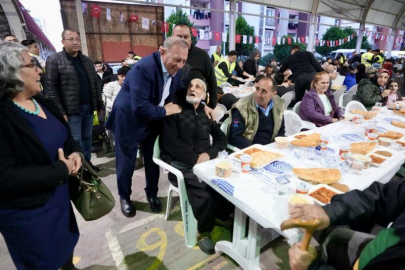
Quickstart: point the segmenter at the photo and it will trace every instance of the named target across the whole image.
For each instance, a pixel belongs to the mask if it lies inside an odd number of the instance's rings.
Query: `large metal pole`
[[[235,44],[236,26],[236,8],[237,10],[236,0],[230,0],[230,9],[229,28],[229,50],[235,50]],[[228,53],[227,51],[226,54]]]
[[[308,45],[307,47],[307,51],[312,52],[314,51],[315,37],[315,33],[316,25],[317,15],[315,14],[311,14],[310,17],[309,35]]]
[[[385,57],[388,59],[391,58],[391,54],[393,45],[393,42],[395,38],[396,29],[392,29],[392,31],[393,35],[388,35],[387,37],[386,48],[385,46],[386,53]]]
[[[78,30],[80,34],[81,44],[82,49],[81,49],[83,54],[86,55],[88,55],[88,49],[87,45],[86,34],[85,30],[83,17],[81,4],[81,0],[75,0],[76,10],[77,14],[78,24],[79,29]]]
[[[357,53],[360,53],[361,46],[363,38],[365,26],[365,23],[364,22],[360,22],[360,28],[359,33],[357,37],[356,45],[356,49],[355,49]]]

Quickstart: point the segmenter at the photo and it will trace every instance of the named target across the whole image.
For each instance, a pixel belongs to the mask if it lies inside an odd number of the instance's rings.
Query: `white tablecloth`
[[[234,171],[230,178],[220,178],[215,175],[215,159],[204,163],[194,166],[194,173],[203,181],[210,185],[224,196],[245,213],[265,228],[273,228],[288,239],[290,244],[297,242],[299,237],[298,230],[288,230],[282,233],[279,229],[282,222],[289,218],[288,211],[288,195],[279,195],[274,188],[275,183],[274,179],[264,179],[264,177],[256,177],[252,172],[248,173],[241,173]],[[348,172],[342,174],[342,178],[339,183],[348,185],[350,189],[356,189],[363,190],[376,181],[383,183],[387,183],[395,174],[400,168],[405,161],[405,153],[389,149],[395,153],[378,168],[372,167],[366,170],[360,175],[352,174]],[[355,124],[347,121],[341,121],[317,129],[305,132],[303,133],[311,133],[316,132],[321,134],[330,136],[330,140],[329,147],[335,150],[335,155],[338,156],[340,144],[347,143],[340,135],[345,134],[355,134],[364,137],[364,126]],[[294,167],[308,168],[323,167],[320,163],[313,161],[298,159],[293,149],[277,150],[272,144],[267,146],[271,151],[275,151],[283,154],[285,156],[279,161],[283,161]],[[390,112],[386,111],[375,118],[378,127],[382,130],[391,130],[400,132],[404,132],[405,130],[392,126],[385,118],[394,118],[405,121],[399,116],[394,115]],[[298,178],[291,173],[286,176],[290,180],[289,187],[289,193],[294,193],[296,184]]]

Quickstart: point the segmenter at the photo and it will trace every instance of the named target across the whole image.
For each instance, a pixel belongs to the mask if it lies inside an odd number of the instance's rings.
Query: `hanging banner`
[[[305,37],[301,37],[301,43],[303,43],[304,45],[305,41]]]
[[[255,36],[255,43],[258,44],[260,43],[260,37],[259,36]]]
[[[129,21],[130,22],[137,22],[139,18],[138,16],[134,14],[130,14]]]
[[[291,45],[292,41],[291,43],[291,37],[288,37],[287,40],[288,45]]]
[[[281,44],[281,37],[277,37],[277,44]]]
[[[162,32],[163,33],[168,33],[169,27],[169,23],[165,22],[162,24],[162,30],[161,28]]]
[[[283,36],[282,41],[281,45],[282,44],[283,46],[285,43],[285,38]]]
[[[381,36],[380,40],[383,41],[385,40],[385,35],[381,35]]]
[[[91,16],[98,18],[102,17],[101,16],[101,7],[95,4],[93,4],[92,7],[91,12]]]
[[[82,14],[85,15],[87,15],[88,9],[87,11],[88,7],[87,3],[81,3],[82,10]]]
[[[120,13],[120,22],[123,23],[124,21],[124,15],[121,11]]]
[[[214,32],[215,34],[214,35],[214,39],[218,41],[222,40],[221,39],[221,37],[220,32]]]
[[[208,32],[209,40],[213,39],[212,38],[213,34],[214,33],[210,31]]]
[[[149,30],[149,18],[142,17],[142,29]]]
[[[328,39],[326,42],[327,43],[327,47],[330,47],[330,43]]]
[[[319,46],[319,39],[317,37],[316,42],[316,46]]]
[[[276,43],[276,37],[273,36],[272,39],[272,45],[274,46]]]
[[[111,21],[111,10],[112,9],[108,8],[106,10],[106,19],[109,21]]]
[[[243,41],[241,41],[245,44],[247,44],[247,35],[243,35]]]
[[[253,44],[253,36],[249,36],[249,43],[252,44]]]
[[[227,33],[222,33],[222,40],[223,42],[227,42]]]
[[[199,32],[200,38],[198,39],[203,40],[205,39],[205,30],[203,29],[199,29]]]
[[[308,45],[309,41],[309,37],[307,35],[305,38],[305,43],[307,43]]]
[[[241,43],[241,35],[240,34],[236,34],[235,38],[235,42],[237,43]]]
[[[190,27],[191,32],[193,37],[197,37],[198,36],[196,28],[192,27]]]

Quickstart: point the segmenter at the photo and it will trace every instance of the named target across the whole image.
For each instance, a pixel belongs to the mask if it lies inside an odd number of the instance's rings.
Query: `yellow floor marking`
[[[188,270],[196,270],[202,267],[206,264],[210,262],[215,260],[221,256],[220,254],[215,254],[213,255],[197,264],[187,269]]]
[[[211,269],[213,270],[219,270],[221,269],[229,263],[225,260],[220,263],[216,265]]]

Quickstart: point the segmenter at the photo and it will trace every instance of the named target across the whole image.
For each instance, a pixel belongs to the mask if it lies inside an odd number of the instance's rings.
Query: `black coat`
[[[0,98],[0,208],[18,208],[37,207],[46,203],[51,197],[56,187],[65,183],[69,177],[69,172],[67,166],[61,161],[52,161],[43,146],[25,118],[17,111],[19,109],[6,97]],[[80,148],[71,135],[68,126],[56,104],[41,95],[37,95],[35,99],[44,106],[60,121],[68,128],[69,136],[65,144],[65,155],[67,156],[74,152],[81,152]]]
[[[247,73],[256,77],[257,71],[257,65],[255,61],[252,59],[250,58],[246,60],[243,65],[243,71],[247,72]],[[246,78],[248,77],[244,76],[242,77]]]
[[[46,70],[44,78],[44,91],[45,95],[53,99],[63,113],[69,115],[76,114],[80,114],[79,104],[80,105],[79,81],[74,67],[70,59],[71,58],[64,50],[60,52],[52,55],[46,60]],[[84,55],[79,51],[78,58],[79,56],[88,74],[91,91],[91,102],[93,110],[104,109],[101,92],[100,79],[95,70],[93,63],[90,58]]]

